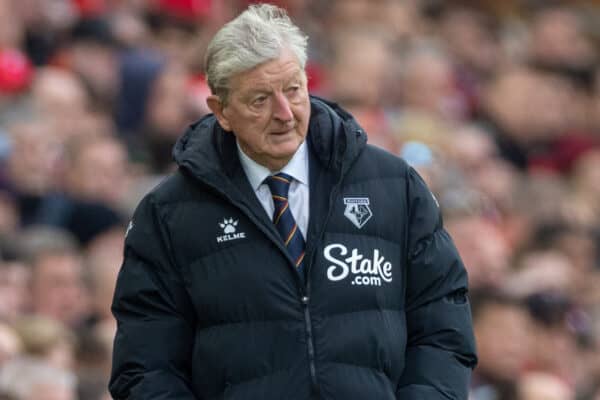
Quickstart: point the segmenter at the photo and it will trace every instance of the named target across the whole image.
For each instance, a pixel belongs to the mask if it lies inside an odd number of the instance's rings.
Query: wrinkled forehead
[[[256,90],[271,89],[281,87],[291,83],[295,83],[306,84],[306,74],[300,63],[294,55],[286,51],[279,58],[270,60],[240,73],[233,75],[230,81],[230,90],[234,92],[238,91],[242,92]]]

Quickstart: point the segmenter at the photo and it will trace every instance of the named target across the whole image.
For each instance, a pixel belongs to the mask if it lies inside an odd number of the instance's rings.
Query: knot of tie
[[[280,201],[287,201],[290,185],[293,178],[285,173],[277,173],[279,174],[272,175],[266,178],[266,182],[270,190],[272,195],[282,199]]]
[[[290,209],[288,198],[289,189],[293,178],[285,173],[278,173],[267,178],[266,182],[271,192],[274,205],[273,221],[285,245],[297,268],[301,270],[303,264],[305,245],[304,240]]]

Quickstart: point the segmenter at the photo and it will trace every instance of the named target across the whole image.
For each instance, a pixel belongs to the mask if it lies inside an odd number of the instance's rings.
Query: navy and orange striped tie
[[[266,182],[270,189],[274,204],[273,222],[282,238],[286,247],[298,270],[302,275],[303,271],[303,263],[305,252],[305,242],[290,209],[288,198],[288,194],[291,182],[293,178],[287,174],[281,173],[267,177]]]

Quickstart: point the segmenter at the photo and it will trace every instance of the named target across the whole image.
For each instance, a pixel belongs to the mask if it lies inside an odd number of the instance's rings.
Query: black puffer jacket
[[[118,279],[113,308],[118,324],[110,389],[116,399],[177,400],[351,399],[465,399],[470,371],[476,361],[469,307],[465,297],[467,278],[462,262],[442,224],[436,201],[419,176],[400,159],[366,143],[366,136],[351,116],[335,105],[313,97],[308,138],[310,153],[310,221],[307,236],[306,283],[298,276],[277,232],[251,188],[239,163],[234,137],[221,129],[212,115],[199,120],[179,141],[174,152],[180,169],[149,194],[137,208],[126,239],[125,260]]]

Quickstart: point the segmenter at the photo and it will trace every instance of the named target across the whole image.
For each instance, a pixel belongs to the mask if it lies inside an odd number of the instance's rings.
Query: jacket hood
[[[343,175],[366,145],[367,137],[364,131],[350,114],[338,105],[315,96],[310,96],[311,110],[307,140],[310,149],[323,166]],[[221,182],[225,176],[231,176],[239,163],[234,135],[222,129],[213,114],[208,114],[190,126],[186,132],[179,138],[173,150],[173,156],[178,166],[201,180],[210,181],[217,179]]]

